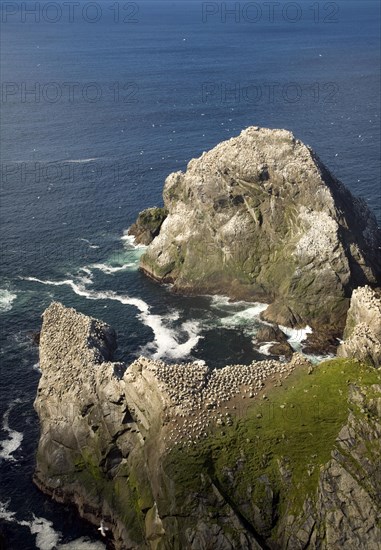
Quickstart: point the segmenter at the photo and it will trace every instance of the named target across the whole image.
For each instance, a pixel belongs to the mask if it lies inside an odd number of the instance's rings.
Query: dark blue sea
[[[153,1],[115,2],[102,0],[98,2],[1,2],[1,232],[0,311],[1,335],[0,464],[1,471],[0,528],[12,550],[104,549],[98,530],[79,520],[72,509],[53,503],[36,489],[31,481],[39,426],[32,406],[39,378],[38,349],[33,343],[33,334],[40,329],[42,312],[54,299],[112,324],[118,332],[118,358],[129,362],[141,353],[173,362],[200,359],[217,366],[227,363],[249,363],[267,350],[256,350],[253,342],[261,305],[244,303],[232,304],[222,297],[181,297],[145,278],[136,268],[141,252],[124,234],[142,208],[162,204],[162,186],[168,173],[185,169],[189,160],[251,125],[293,130],[295,136],[312,146],[329,168],[357,195],[363,196],[381,223],[380,174],[380,6],[377,0],[246,2]],[[302,335],[290,334],[296,348]]]

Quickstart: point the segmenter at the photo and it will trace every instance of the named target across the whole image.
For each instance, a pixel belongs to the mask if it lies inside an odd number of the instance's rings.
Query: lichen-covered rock
[[[344,186],[330,174],[311,149],[298,140],[288,131],[249,127],[238,136],[220,144],[200,157],[189,162],[186,172],[175,172],[166,179],[163,195],[168,214],[157,235],[141,258],[141,268],[156,280],[174,283],[174,290],[192,293],[218,293],[249,300],[267,301],[271,304],[262,317],[272,322],[290,326],[309,324],[314,329],[336,331],[343,328],[352,290],[357,286],[381,280],[381,262],[379,252],[381,237],[375,218],[362,200],[354,198]]]
[[[381,365],[381,297],[380,292],[372,289],[368,285],[357,289],[353,292],[347,318],[344,334],[344,341],[338,349],[338,355],[344,357],[353,357],[363,361],[367,361],[378,367]]]
[[[145,210],[140,213],[136,221],[129,229],[128,234],[134,236],[136,244],[149,245],[155,237],[159,234],[160,228],[167,215],[167,212],[165,208],[153,207]]]

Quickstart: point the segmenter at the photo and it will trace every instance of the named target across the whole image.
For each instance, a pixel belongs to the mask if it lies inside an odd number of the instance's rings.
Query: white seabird
[[[106,534],[106,530],[107,531],[110,529],[104,525],[104,521],[102,520],[101,519],[100,527],[98,529],[105,538]]]

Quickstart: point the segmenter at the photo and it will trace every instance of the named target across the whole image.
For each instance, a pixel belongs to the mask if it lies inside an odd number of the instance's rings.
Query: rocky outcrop
[[[174,283],[174,290],[191,293],[218,293],[241,299],[264,301],[271,304],[262,316],[268,321],[290,326],[311,325],[316,331],[326,329],[337,336],[343,328],[352,290],[361,284],[374,284],[381,279],[381,262],[380,258],[381,236],[374,217],[362,200],[354,198],[344,186],[330,174],[312,150],[294,137],[291,132],[250,127],[238,136],[220,144],[199,158],[190,161],[186,172],[177,172],[168,176],[163,191],[164,204],[168,214],[154,239],[141,259],[141,269],[159,281]]]
[[[281,330],[279,327],[267,325],[263,325],[256,334],[255,339],[257,344],[265,343],[267,348],[267,352],[272,355],[285,357],[286,359],[290,359],[293,354],[293,349],[289,343],[287,337]]]
[[[381,365],[381,293],[372,289],[368,286],[357,289],[353,292],[347,318],[344,334],[344,341],[338,349],[338,355],[344,357],[353,357],[363,361],[369,362],[378,367]]]
[[[229,401],[232,411],[237,409],[235,398],[241,394],[251,400],[266,386],[266,380],[285,377],[293,368],[275,361],[262,362],[260,370],[257,366],[229,366],[218,371],[196,363],[185,365],[169,365],[140,358],[127,368],[123,363],[111,362],[116,336],[110,326],[54,302],[44,313],[40,342],[40,367],[42,372],[35,404],[41,427],[34,479],[38,487],[58,501],[74,503],[83,517],[96,524],[102,520],[112,533],[116,549],[204,548],[205,541],[215,541],[215,548],[258,548],[255,537],[247,531],[241,517],[223,497],[208,476],[204,475],[205,497],[190,493],[186,502],[177,502],[173,483],[163,468],[163,457],[172,447],[188,448],[206,437],[211,425],[222,426],[232,424],[231,416],[226,417]],[[218,521],[208,519],[208,510],[213,509],[218,516]]]
[[[167,211],[163,208],[155,207],[153,208],[149,208],[140,213],[136,221],[129,229],[128,234],[134,236],[136,244],[149,245],[152,241],[159,233],[162,224],[167,216]]]
[[[55,303],[46,310],[40,337],[40,366],[42,372],[35,405],[40,421],[41,429],[34,480],[39,487],[58,501],[74,503],[82,516],[96,523],[102,518],[106,519],[116,516],[113,527],[117,545],[123,540],[129,545],[130,537],[125,525],[116,512],[131,495],[131,491],[125,469],[126,458],[140,442],[141,434],[134,430],[134,424],[125,406],[120,400],[121,393],[118,382],[125,369],[125,365],[109,362],[116,347],[115,332],[106,324],[80,314]],[[104,499],[103,491],[106,487],[113,499]],[[100,480],[104,476],[107,481],[100,487]],[[124,436],[129,431],[129,437]]]
[[[312,369],[304,357],[296,353],[288,364],[270,360],[246,365],[232,365],[215,370],[198,363],[173,366],[139,357],[130,367],[111,360],[116,344],[114,332],[109,326],[54,302],[44,313],[40,342],[40,365],[42,374],[35,403],[41,426],[34,479],[37,485],[57,501],[74,503],[82,516],[96,524],[102,520],[112,536],[116,549],[199,550],[210,548],[221,550],[247,549],[296,550],[304,548],[322,550],[378,548],[381,532],[379,521],[381,506],[381,379],[379,371],[343,360]],[[349,384],[349,416],[332,431],[337,416],[345,417],[346,400],[342,390],[353,375],[362,382]],[[309,391],[311,401],[320,395],[323,401],[305,409],[293,432],[295,415]],[[287,423],[275,411],[288,410]],[[280,403],[271,399],[274,384]],[[288,390],[280,393],[288,382]]]

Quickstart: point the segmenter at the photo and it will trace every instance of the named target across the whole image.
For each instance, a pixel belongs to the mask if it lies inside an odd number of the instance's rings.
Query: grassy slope
[[[348,386],[353,383],[365,387],[370,384],[381,383],[381,371],[348,359],[336,359],[319,364],[309,376],[305,367],[297,369],[280,387],[274,387],[267,394],[267,399],[255,401],[244,400],[249,407],[239,412],[232,426],[215,427],[205,440],[190,448],[174,449],[164,460],[163,467],[167,481],[171,480],[171,501],[176,500],[176,513],[187,516],[190,511],[187,507],[194,499],[189,500],[189,495],[201,495],[207,490],[201,474],[206,472],[219,488],[249,522],[253,522],[253,510],[257,510],[256,522],[260,514],[261,534],[267,537],[276,526],[276,517],[286,510],[298,514],[308,494],[314,498],[321,466],[328,462],[338,434],[348,417]],[[152,503],[146,480],[138,462],[132,464],[114,480],[107,479],[92,456],[82,454],[75,477],[88,489],[90,494],[101,495],[118,514],[127,527],[131,536],[138,541],[144,541],[144,512]],[[285,474],[281,477],[279,469],[280,463]],[[270,498],[268,488],[270,483],[272,493]],[[215,510],[209,509],[213,516]]]
[[[288,502],[295,513],[299,511],[307,495],[314,496],[321,466],[328,462],[338,433],[348,417],[348,385],[354,383],[363,386],[381,382],[381,372],[352,360],[337,359],[321,363],[310,376],[304,368],[297,371],[280,387],[273,388],[268,394],[268,399],[254,403],[232,426],[215,429],[208,439],[190,450],[174,450],[167,459],[166,471],[175,482],[179,498],[187,496],[188,491],[200,491],[200,472],[206,469],[239,507],[251,500],[261,511],[266,494],[265,485],[257,480],[265,474],[270,481],[280,514]],[[280,462],[290,474],[282,479],[278,470]],[[267,529],[273,528],[273,520],[263,518]],[[229,470],[234,476],[234,484],[229,479]],[[248,498],[248,487],[252,489]]]

